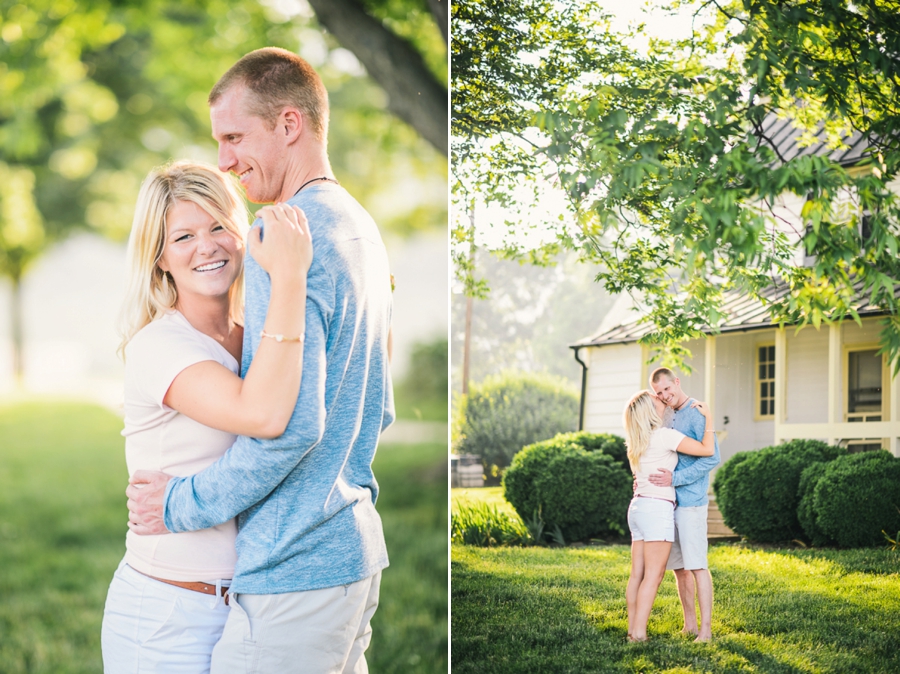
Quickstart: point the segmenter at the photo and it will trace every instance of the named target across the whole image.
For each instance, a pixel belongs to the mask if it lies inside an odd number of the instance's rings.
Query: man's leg
[[[696,581],[696,585],[701,617],[701,621],[697,641],[707,641],[711,640],[711,621],[713,598],[713,587],[710,573],[708,569],[693,570],[692,575]]]
[[[674,514],[675,530],[675,538],[667,564],[666,569],[675,572],[676,585],[682,609],[684,621],[682,633],[696,635],[698,632],[695,602],[695,586],[693,576],[690,572],[685,570],[681,549],[681,542],[679,536],[679,521],[681,517],[680,508],[675,508]]]
[[[270,595],[237,595],[230,598],[231,611],[222,638],[213,650],[211,674],[255,674],[259,672],[285,674],[314,672],[318,674],[365,674],[368,669],[363,655],[371,636],[370,620],[377,606],[381,572],[371,577],[349,585],[310,591]]]
[[[363,614],[356,637],[353,643],[342,674],[367,674],[368,668],[364,653],[367,649],[371,640],[372,631],[370,621],[376,610],[379,603],[381,572],[380,571],[370,579],[371,583]]]
[[[674,570],[678,595],[682,607],[684,623],[682,633],[696,635],[698,634],[698,628],[695,595],[695,585],[693,573],[683,568]]]
[[[700,609],[701,622],[698,631],[695,613],[693,625],[698,641],[707,641],[711,639],[711,621],[713,594],[711,577],[709,570],[707,550],[708,550],[707,525],[708,505],[693,507],[681,508],[680,525],[680,550],[686,575],[692,579],[691,585],[696,587],[696,594]]]

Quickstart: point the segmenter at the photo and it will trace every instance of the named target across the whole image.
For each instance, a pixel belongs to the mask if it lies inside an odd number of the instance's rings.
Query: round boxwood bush
[[[833,542],[817,523],[817,513],[814,502],[815,487],[823,475],[828,464],[824,462],[818,462],[810,465],[802,471],[798,489],[798,499],[797,518],[809,541],[815,546],[827,545]]]
[[[570,542],[589,538],[624,534],[627,528],[627,509],[632,493],[632,480],[625,456],[624,440],[617,435],[582,433],[559,434],[550,440],[529,445],[516,455],[503,477],[504,495],[524,521],[529,522],[540,516],[548,532],[558,526],[565,540]]]
[[[893,537],[900,529],[900,460],[884,450],[844,456],[828,464],[814,487],[813,506],[816,513],[815,523],[823,533],[842,547],[858,547],[885,545],[884,531]]]
[[[454,444],[456,453],[479,455],[486,468],[495,465],[502,469],[508,466],[514,455],[524,447],[535,442],[551,438],[559,433],[573,431],[577,428],[579,398],[567,380],[543,374],[508,371],[485,379],[471,386],[468,394],[461,397],[454,416]]]
[[[737,455],[724,464],[716,476],[714,487],[717,503],[725,522],[733,531],[751,540],[762,542],[779,542],[801,537],[805,534],[797,518],[799,481],[803,469],[813,463],[832,460],[846,453],[846,449],[813,440],[794,440],[783,444]]]

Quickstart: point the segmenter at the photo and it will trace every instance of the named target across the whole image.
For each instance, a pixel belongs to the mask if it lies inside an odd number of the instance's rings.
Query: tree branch
[[[448,152],[448,98],[446,89],[428,69],[419,53],[407,42],[390,31],[379,21],[367,14],[358,0],[308,0],[320,24],[332,33],[342,45],[354,53],[374,80],[384,89],[389,99],[388,110],[409,124],[436,149],[446,156]]]

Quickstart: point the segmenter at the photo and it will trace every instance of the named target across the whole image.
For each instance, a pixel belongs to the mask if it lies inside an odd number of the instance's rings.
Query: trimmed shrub
[[[828,464],[814,489],[813,506],[816,513],[816,525],[841,547],[860,547],[885,545],[884,531],[891,535],[900,529],[900,460],[884,450],[844,456]]]
[[[404,382],[408,393],[415,398],[421,399],[434,400],[446,405],[448,397],[448,340],[443,337],[427,343],[419,342],[415,343],[412,348],[408,370],[409,374]]]
[[[824,531],[817,524],[817,513],[814,503],[814,495],[816,486],[823,475],[828,464],[824,462],[818,462],[810,465],[802,471],[798,489],[798,501],[797,518],[809,541],[815,546],[828,545],[832,542]]]
[[[548,532],[558,526],[564,539],[570,542],[589,538],[624,534],[627,529],[627,507],[632,495],[632,478],[624,454],[624,440],[616,435],[581,433],[559,434],[553,439],[528,446],[515,456],[503,479],[504,495],[524,521],[531,521],[539,514]]]
[[[451,540],[455,543],[485,547],[500,545],[525,545],[531,543],[531,536],[523,523],[505,512],[501,512],[496,506],[480,502],[475,504],[461,503],[457,504],[456,509],[451,515]]]
[[[832,460],[846,453],[846,449],[813,440],[794,440],[780,445],[738,454],[723,465],[715,477],[714,488],[717,504],[727,525],[739,535],[758,542],[779,542],[802,537],[804,532],[797,517],[799,481],[803,469],[813,463]]]
[[[547,375],[530,373],[507,372],[490,377],[471,387],[469,393],[461,398],[454,417],[454,441],[456,453],[479,455],[489,474],[491,465],[495,465],[502,469],[509,465],[514,455],[527,445],[550,438],[559,433],[573,431],[577,427],[579,398],[566,380]]]

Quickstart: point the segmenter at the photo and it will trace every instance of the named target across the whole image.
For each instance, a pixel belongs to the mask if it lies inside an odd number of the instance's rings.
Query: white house
[[[707,401],[713,410],[723,462],[738,452],[757,449],[791,439],[817,439],[849,446],[854,452],[883,448],[900,457],[900,377],[892,378],[884,357],[878,354],[879,309],[860,303],[861,326],[850,320],[817,329],[780,328],[770,322],[764,308],[749,298],[735,294],[727,300],[727,318],[717,334],[686,343],[692,354],[690,375],[681,374],[682,387],[692,396]],[[636,343],[651,328],[638,324],[639,314],[631,311],[631,299],[623,295],[595,334],[570,345],[583,368],[581,427],[586,431],[622,434],[622,410],[627,399],[637,390],[648,387],[648,374],[656,365],[648,362],[649,349]],[[787,159],[799,154],[828,153],[841,164],[851,167],[859,161],[863,147],[857,135],[846,140],[848,147],[834,152],[821,143],[802,148],[795,143],[799,134],[788,122],[774,119],[767,124],[768,135]],[[778,206],[779,214],[802,232],[802,199],[787,194]],[[798,248],[797,261],[803,264],[803,251]],[[771,288],[770,293],[786,292],[784,288]],[[853,207],[853,198],[847,198],[848,209]]]

